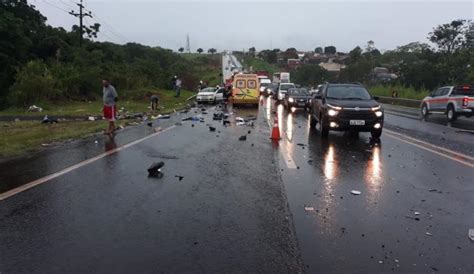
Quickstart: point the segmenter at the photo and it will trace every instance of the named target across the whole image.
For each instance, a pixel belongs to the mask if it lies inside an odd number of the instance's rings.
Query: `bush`
[[[17,106],[27,106],[45,100],[53,100],[59,98],[62,94],[55,86],[55,81],[51,72],[43,61],[37,60],[29,61],[17,74],[15,84],[11,87],[10,101]]]

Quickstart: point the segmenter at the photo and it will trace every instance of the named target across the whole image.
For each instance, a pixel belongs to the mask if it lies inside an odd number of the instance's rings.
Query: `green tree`
[[[200,55],[204,50],[202,48],[198,48],[197,51]]]
[[[316,47],[314,51],[315,53],[322,54],[323,52],[323,48],[321,47]]]
[[[300,84],[306,86],[316,86],[330,79],[331,76],[328,71],[327,71],[318,65],[314,64],[309,65],[303,65],[292,71],[291,72],[292,81]]]
[[[210,48],[208,51],[208,53],[213,54],[214,54],[218,51],[214,48]]]
[[[336,47],[334,46],[328,46],[324,48],[324,53],[329,54],[334,54],[338,51],[336,51]]]
[[[181,53],[183,53],[184,52],[184,48],[182,47],[181,47],[177,50]]]
[[[429,40],[437,45],[439,49],[445,52],[450,53],[466,46],[468,42],[467,39],[470,35],[469,32],[471,28],[471,22],[466,20],[454,20],[450,23],[440,25],[433,29],[433,32],[430,32],[428,38]]]

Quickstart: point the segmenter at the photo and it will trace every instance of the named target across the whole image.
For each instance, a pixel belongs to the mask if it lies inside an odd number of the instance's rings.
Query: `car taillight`
[[[470,88],[470,86],[463,86],[462,89],[465,90],[469,90]]]
[[[467,105],[468,107],[469,98],[468,97],[464,97],[462,102],[462,106],[466,107]]]

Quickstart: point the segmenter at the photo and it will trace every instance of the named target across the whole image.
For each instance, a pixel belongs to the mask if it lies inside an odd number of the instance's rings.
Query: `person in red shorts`
[[[103,114],[104,118],[108,120],[109,124],[108,129],[103,133],[106,134],[113,135],[115,130],[116,110],[116,103],[118,99],[118,95],[115,89],[110,83],[108,79],[104,79],[103,81],[102,79],[103,93]]]

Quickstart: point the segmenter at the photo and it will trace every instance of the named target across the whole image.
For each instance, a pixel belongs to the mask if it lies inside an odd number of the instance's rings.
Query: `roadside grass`
[[[0,157],[8,157],[17,156],[38,149],[44,144],[49,144],[55,142],[82,137],[103,131],[107,125],[106,121],[79,121],[81,122],[71,121],[62,122],[55,124],[42,124],[37,121],[23,121],[19,122],[0,122],[0,142],[3,144],[0,147]]]
[[[423,99],[425,96],[429,95],[429,91],[425,89],[421,90],[415,90],[415,89],[411,87],[395,86],[390,86],[374,85],[376,86],[371,86],[368,88],[370,92],[374,95],[378,96],[382,96],[391,97],[392,95],[392,91],[396,90],[398,94],[398,98],[412,99],[419,100]]]
[[[35,121],[0,122],[0,157],[5,158],[23,155],[33,151],[39,150],[43,144],[52,144],[66,140],[76,139],[100,133],[107,127],[107,122],[103,120],[89,121],[60,121],[56,124],[43,124],[37,120]],[[124,107],[131,113],[136,112],[141,113],[145,112],[152,113],[148,108],[150,94],[156,94],[160,97],[159,110],[157,113],[166,113],[181,109],[187,106],[186,99],[195,94],[190,91],[182,91],[179,98],[174,98],[174,92],[167,90],[144,89],[142,90],[123,92],[118,107]],[[100,100],[90,102],[63,102],[63,104],[57,104],[47,103],[38,105],[44,108],[44,111],[40,113],[33,113],[27,112],[23,109],[10,109],[0,112],[0,116],[42,115],[59,116],[86,116],[93,115],[98,116],[102,115],[102,104]],[[126,120],[118,120],[117,125],[127,126]]]
[[[259,70],[265,70],[269,72],[270,76],[274,74],[273,73],[280,71],[281,69],[276,65],[271,64],[261,59],[253,57],[245,57],[245,65],[248,67],[252,66],[252,68],[254,71]]]
[[[159,112],[168,112],[173,110],[184,104],[186,99],[195,94],[196,93],[182,89],[180,98],[174,98],[174,91],[149,88],[148,89],[132,90],[121,92],[119,90],[119,100],[117,104],[118,108],[124,107],[128,111],[132,113],[140,113],[149,111],[150,102],[149,99],[152,94],[158,95],[160,99],[159,105],[161,108]],[[0,111],[0,116],[42,116],[46,115],[53,116],[94,116],[102,114],[102,101],[98,99],[94,101],[74,101],[52,102],[42,102],[35,104],[44,110],[41,112],[28,112],[26,108],[13,107]]]

